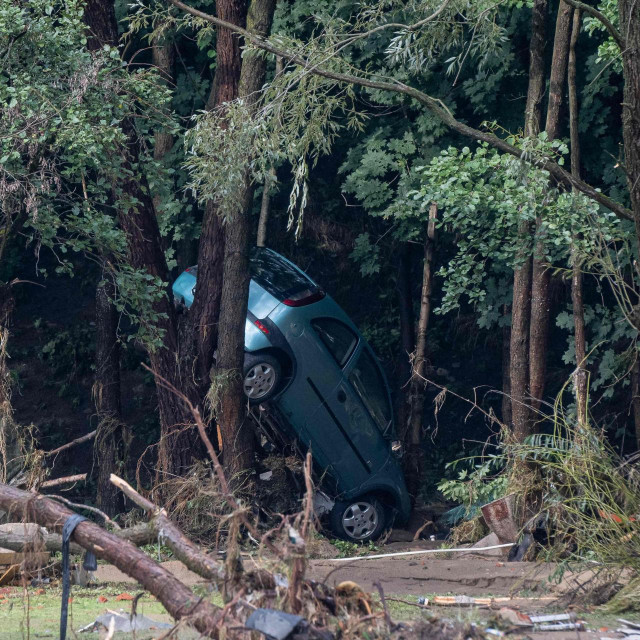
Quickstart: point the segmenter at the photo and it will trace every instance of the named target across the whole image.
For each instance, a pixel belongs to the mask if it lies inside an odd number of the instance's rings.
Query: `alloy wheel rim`
[[[272,366],[266,363],[259,363],[251,368],[245,376],[243,383],[245,394],[249,399],[259,399],[264,397],[271,392],[275,385],[276,379],[275,371]]]
[[[365,539],[374,532],[378,524],[378,514],[376,509],[371,503],[360,501],[349,506],[343,513],[342,522],[343,527],[348,536],[354,539],[359,540]]]

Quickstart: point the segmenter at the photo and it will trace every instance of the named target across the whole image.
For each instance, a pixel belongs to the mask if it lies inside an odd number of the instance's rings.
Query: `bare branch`
[[[451,113],[441,101],[417,89],[396,80],[389,82],[379,81],[325,69],[305,58],[275,45],[267,40],[233,24],[189,6],[178,0],[167,0],[173,5],[189,14],[241,35],[256,48],[266,51],[304,68],[311,73],[343,83],[407,95],[423,105],[447,127],[466,137],[485,142],[502,152],[523,159],[523,151],[492,133],[473,128],[455,119]],[[610,210],[620,218],[630,220],[634,219],[632,211],[601,192],[581,179],[572,175],[558,164],[546,158],[534,158],[531,162],[540,168],[547,171],[559,183],[569,188],[574,188]]]

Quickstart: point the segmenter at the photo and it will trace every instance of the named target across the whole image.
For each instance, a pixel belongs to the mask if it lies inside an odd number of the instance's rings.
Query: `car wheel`
[[[274,396],[278,390],[280,385],[282,375],[280,362],[275,357],[267,353],[263,354],[253,354],[247,353],[245,356],[243,376],[243,389],[246,396],[249,400],[251,404],[259,404],[265,402]]]
[[[342,539],[360,542],[365,542],[378,539],[385,529],[386,521],[385,509],[378,499],[370,495],[366,495],[357,499],[346,501],[336,501],[330,515],[330,523],[335,534]]]

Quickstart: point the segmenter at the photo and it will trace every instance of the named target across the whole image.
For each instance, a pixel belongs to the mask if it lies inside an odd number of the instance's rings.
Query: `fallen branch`
[[[223,567],[209,556],[202,552],[190,539],[186,537],[174,523],[169,519],[165,510],[160,508],[140,494],[125,481],[112,473],[109,481],[118,488],[131,500],[143,509],[150,518],[149,524],[157,534],[169,547],[177,558],[191,570],[203,577],[219,584],[223,583],[225,578]]]
[[[39,485],[39,488],[49,488],[66,484],[70,484],[86,480],[88,474],[84,473],[53,479],[47,480],[43,482]]]
[[[45,495],[44,497],[59,501],[72,508],[77,509],[85,510],[98,515],[107,523],[117,530],[122,528],[105,513],[96,507],[72,502],[62,496],[52,495]]]
[[[96,430],[95,430],[87,434],[71,441],[53,450],[47,452],[43,452],[44,457],[49,457],[54,456],[65,450],[88,441],[94,438],[97,432]]]
[[[22,534],[11,532],[0,531],[0,547],[19,552],[23,552],[25,544],[29,544],[39,537],[42,544],[47,551],[54,552],[61,552],[62,548],[62,538],[60,534],[48,532],[34,536],[26,533]],[[157,534],[149,525],[143,524],[115,531],[114,534],[119,538],[127,541],[137,546],[148,544],[157,539]],[[79,555],[83,553],[84,549],[73,541],[70,546],[71,553],[75,555]]]
[[[136,580],[159,600],[171,615],[178,620],[187,618],[189,623],[204,635],[217,640],[220,636],[219,630],[225,621],[222,610],[211,603],[202,599],[198,599],[191,590],[166,569],[157,563],[129,542],[89,521],[83,521],[76,526],[71,538],[83,548],[92,551],[97,557],[109,561],[122,571]],[[63,524],[74,513],[57,502],[39,495],[17,489],[0,483],[0,507],[11,516],[34,522],[51,529],[61,532]],[[241,628],[242,624],[227,611],[229,626]]]

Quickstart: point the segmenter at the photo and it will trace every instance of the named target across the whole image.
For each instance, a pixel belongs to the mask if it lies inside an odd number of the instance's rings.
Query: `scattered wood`
[[[95,507],[87,505],[72,502],[62,496],[52,495],[45,495],[44,497],[50,498],[59,501],[72,508],[77,509],[85,510],[98,515],[107,523],[117,530],[121,529],[121,527],[105,513],[101,510]]]
[[[66,484],[70,484],[78,482],[85,481],[87,477],[86,473],[81,474],[77,474],[54,479],[47,480],[41,483],[39,486],[41,489],[54,487]]]
[[[171,549],[177,558],[185,564],[188,568],[204,578],[214,581],[219,584],[224,583],[224,568],[216,561],[201,551],[199,547],[186,537],[174,523],[169,519],[165,510],[160,508],[152,502],[141,495],[125,481],[112,473],[110,479],[111,483],[121,490],[126,496],[145,511],[150,518],[149,524]]]
[[[41,533],[34,535],[27,532],[23,533],[8,532],[0,530],[0,547],[20,552],[24,549],[25,544],[30,544],[34,542],[34,538],[40,541],[44,549],[50,552],[60,552],[62,549],[62,538],[60,534],[54,533]],[[157,533],[150,527],[146,524],[142,524],[127,528],[118,530],[113,533],[121,539],[127,541],[137,546],[141,546],[152,542],[157,539]],[[84,550],[81,546],[71,541],[70,547],[71,553],[77,555],[82,554]]]
[[[228,611],[224,612],[209,602],[195,596],[191,590],[167,570],[141,551],[131,543],[89,521],[83,521],[77,525],[72,535],[72,540],[85,549],[92,551],[99,558],[109,561],[122,571],[136,580],[159,600],[171,615],[177,619],[188,618],[188,622],[204,635],[218,640],[220,627],[224,622],[233,627],[242,627],[241,623]],[[32,521],[61,533],[64,523],[74,512],[57,502],[39,495],[14,488],[0,483],[0,507],[12,516]]]

